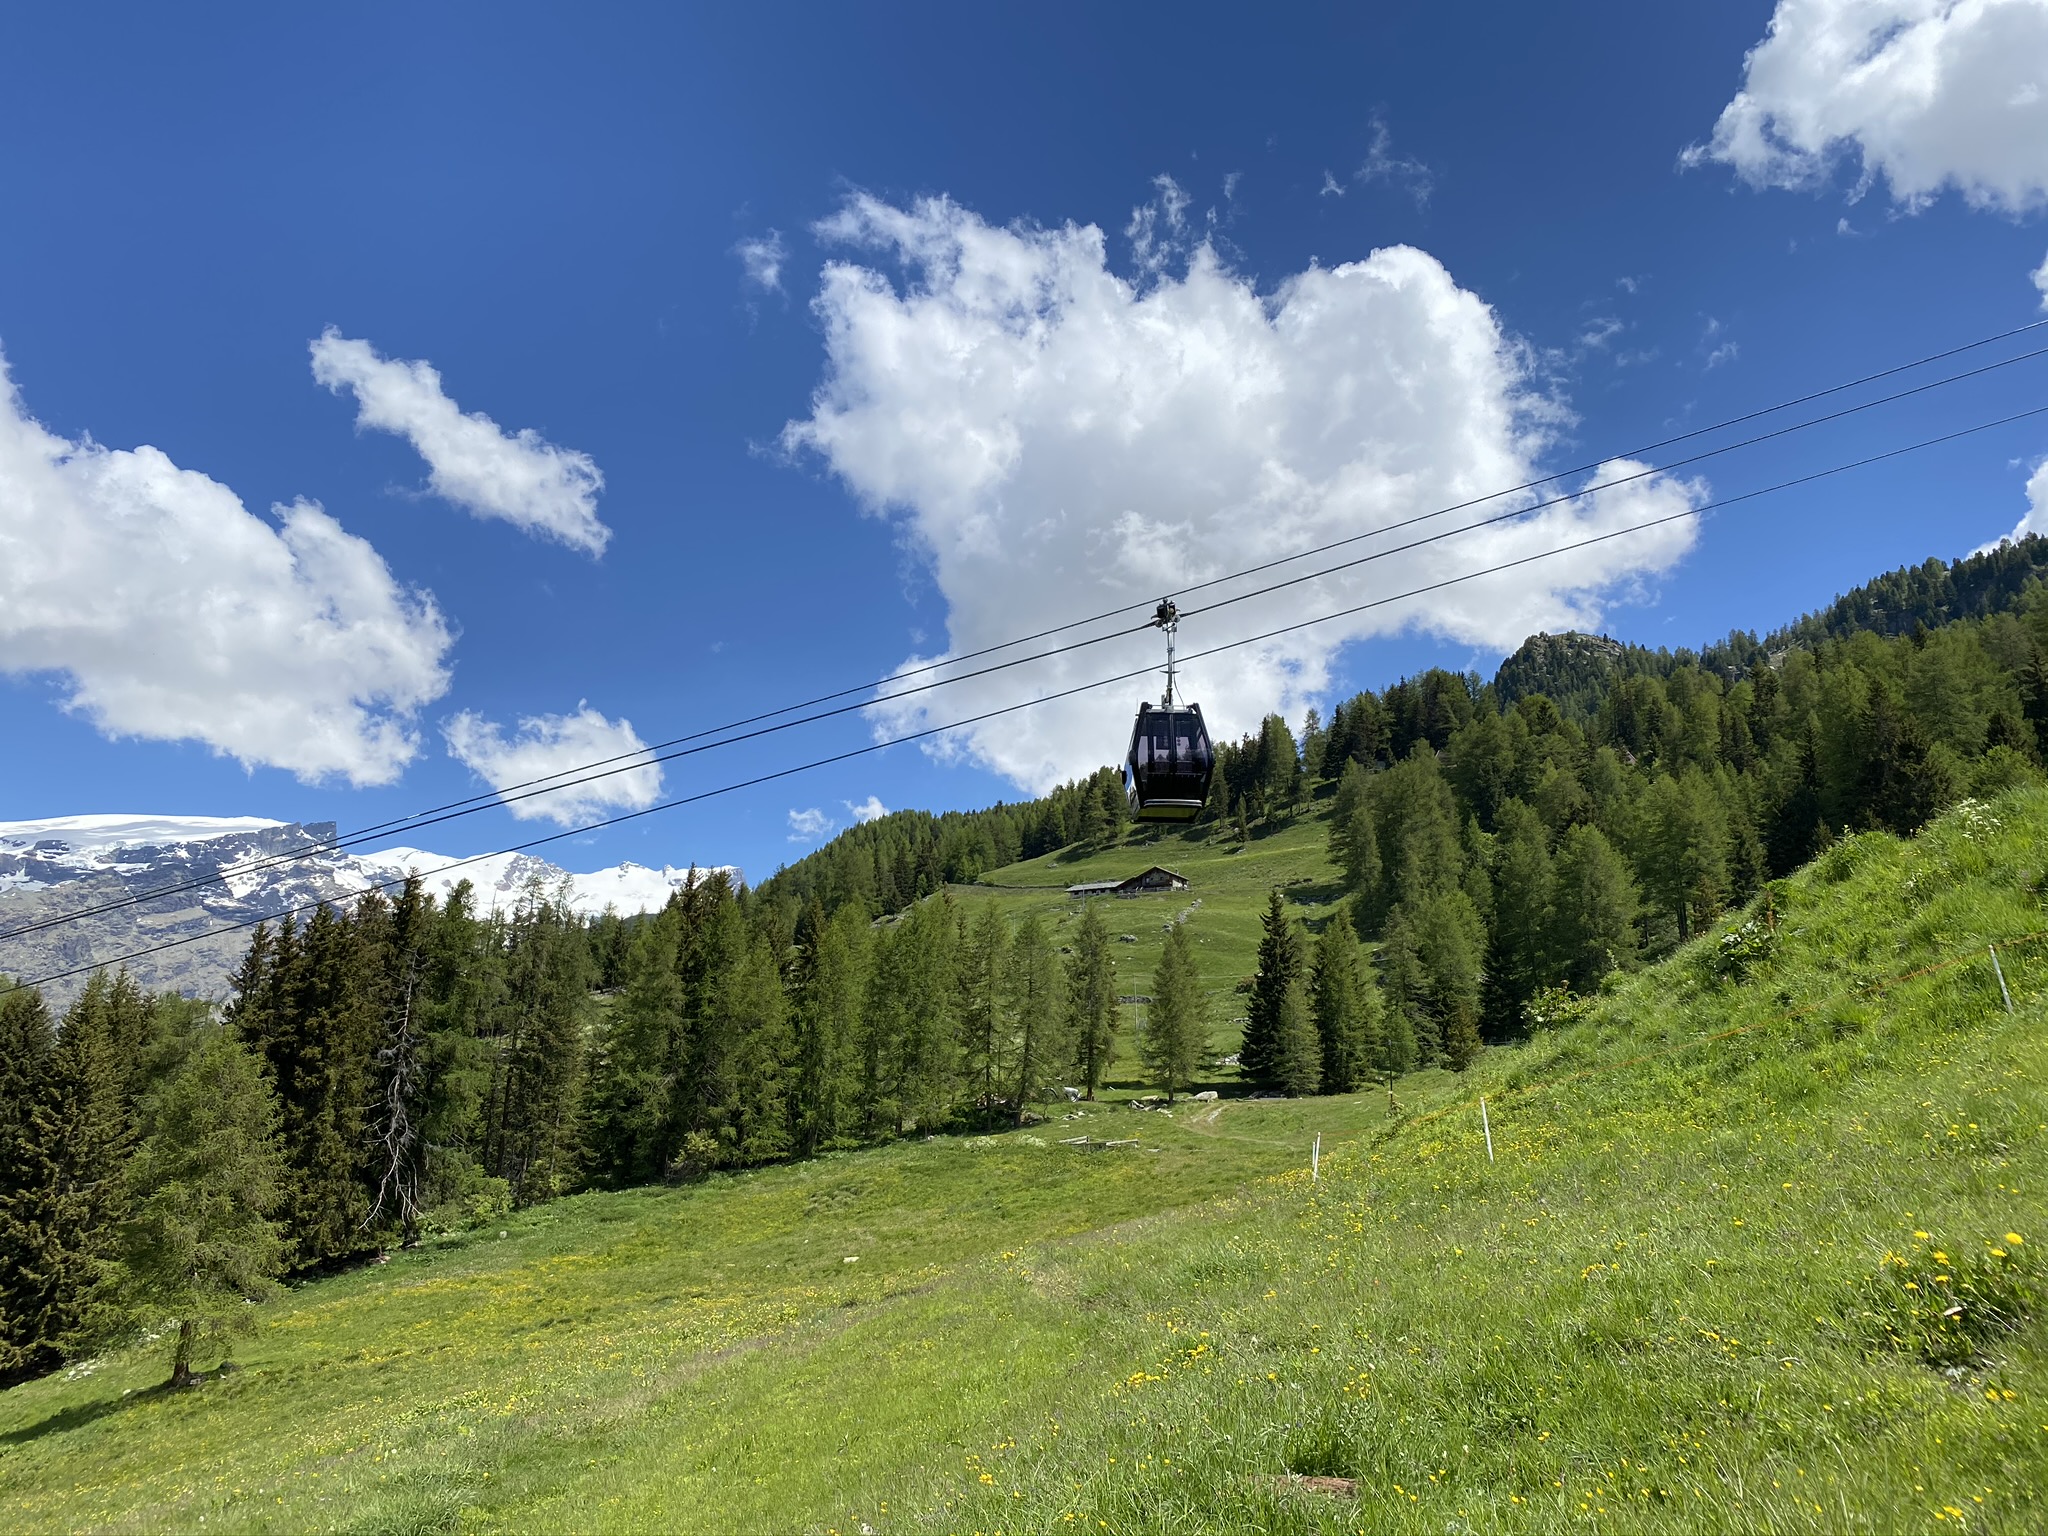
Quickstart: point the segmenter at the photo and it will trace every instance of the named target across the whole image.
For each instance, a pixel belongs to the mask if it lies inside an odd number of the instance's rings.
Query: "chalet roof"
[[[1163,866],[1155,865],[1122,879],[1076,883],[1067,887],[1067,894],[1074,896],[1136,892],[1142,888],[1151,876],[1162,876],[1180,885],[1187,885],[1185,877]]]

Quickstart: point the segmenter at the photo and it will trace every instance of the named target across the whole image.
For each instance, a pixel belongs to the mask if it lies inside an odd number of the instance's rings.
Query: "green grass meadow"
[[[0,1394],[0,1526],[16,1530],[1055,1532],[2035,1531],[2048,1528],[2048,1372],[2041,1315],[2048,1124],[2048,978],[2048,792],[1959,808],[1915,842],[1853,838],[1668,962],[1626,980],[1584,1022],[1484,1056],[1466,1075],[1417,1074],[1386,1097],[1177,1104],[1170,1116],[1112,1099],[1019,1132],[917,1141],[673,1189],[577,1196],[289,1293],[237,1353],[242,1370],[166,1395],[163,1349],[130,1351]],[[1317,822],[1251,844],[1181,841],[1002,871],[1003,884],[1051,886],[1162,862],[1194,878],[1192,892],[1111,905],[1125,990],[1143,990],[1166,922],[1190,904],[1226,1047],[1232,982],[1249,972],[1265,890],[1283,880],[1311,920],[1333,894]],[[1057,890],[960,892],[957,899],[1072,906]],[[1997,940],[2013,1000],[2008,1012],[1984,946]],[[1081,1134],[1136,1145],[1089,1151],[1062,1143]]]

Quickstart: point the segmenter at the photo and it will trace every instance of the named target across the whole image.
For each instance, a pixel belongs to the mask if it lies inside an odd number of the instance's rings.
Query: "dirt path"
[[[1225,1139],[1263,1146],[1292,1149],[1295,1143],[1222,1132],[1218,1127],[1221,1115],[1232,1101],[1218,1100],[1190,1118],[1178,1122],[1184,1127],[1198,1134],[1218,1139]]]

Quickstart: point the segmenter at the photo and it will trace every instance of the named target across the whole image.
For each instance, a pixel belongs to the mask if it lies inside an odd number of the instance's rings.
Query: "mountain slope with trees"
[[[0,997],[11,1061],[0,1072],[0,1373],[30,1377],[146,1325],[156,1248],[201,1241],[173,1206],[192,1188],[192,1138],[225,1137],[243,1170],[213,1202],[225,1255],[212,1288],[187,1286],[218,1317],[220,1286],[258,1296],[277,1273],[307,1275],[585,1189],[670,1184],[938,1132],[992,1133],[1084,1101],[1194,1090],[1340,1095],[1420,1069],[1468,1071],[1486,1050],[1579,1015],[1633,971],[1670,954],[1818,853],[1866,830],[1909,835],[1946,805],[2040,783],[2048,732],[2048,588],[2030,573],[2047,546],[2036,540],[1955,565],[1894,574],[1766,645],[1651,654],[1575,637],[1539,637],[1501,669],[1512,687],[1437,670],[1343,701],[1298,739],[1278,716],[1222,751],[1210,806],[1188,830],[1131,828],[1110,769],[1028,804],[936,817],[904,812],[856,829],[753,891],[714,870],[644,920],[584,919],[541,882],[512,907],[477,915],[463,886],[438,902],[418,883],[254,932],[225,1015],[99,977],[58,1020],[30,990]],[[1072,902],[1065,885],[1158,861],[1191,876],[1188,895]],[[202,1068],[206,1082],[251,1100],[218,1124],[181,1111]]]
[[[86,1528],[680,1530],[1224,1529],[1548,1532],[1571,1526],[1654,1531],[2038,1528],[2048,1473],[2037,1405],[2048,1387],[2041,1307],[2048,946],[2040,893],[2048,788],[1961,804],[1911,842],[1863,832],[1534,1038],[1483,1053],[1468,1072],[1410,1075],[1387,1094],[1068,1110],[1061,1127],[908,1141],[666,1189],[597,1192],[538,1205],[285,1293],[244,1348],[243,1369],[182,1392],[157,1391],[166,1345],[121,1351],[0,1394],[0,1522],[24,1531]],[[208,1112],[251,1147],[261,1120],[232,1111],[252,1077],[215,1068],[236,1042],[215,1030],[151,1133]],[[1320,1015],[1346,940],[1332,922],[1308,958],[1310,1012]],[[149,1156],[151,1189],[194,1188],[206,1170]]]

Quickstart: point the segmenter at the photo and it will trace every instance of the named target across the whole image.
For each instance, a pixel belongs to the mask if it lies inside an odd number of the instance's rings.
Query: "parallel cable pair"
[[[1146,609],[1141,601],[898,673],[886,678],[820,695],[811,699],[503,787],[314,842],[286,852],[234,864],[212,874],[123,896],[98,905],[0,929],[0,941],[31,936],[69,923],[351,848],[402,829],[418,830],[505,804],[511,804],[807,725],[1141,633],[1151,626],[1143,622],[1001,662],[871,697],[873,690],[1088,625]],[[2046,346],[1683,458],[1665,465],[1640,470],[1580,491],[1553,496],[1478,520],[1184,611],[1188,615],[1208,613],[1473,531],[1523,518],[1542,510],[1662,474],[2047,355]],[[1550,484],[1618,459],[1628,459],[1814,401],[2048,326],[2048,320],[2041,320],[1818,391],[1521,484],[1177,589],[1179,596],[1208,589]],[[1396,596],[1267,633],[1262,639],[1394,601]],[[856,701],[774,724],[761,723],[851,695],[865,695]],[[1662,519],[1667,522],[1746,498],[1725,500]],[[1803,479],[1768,488],[1774,490],[1801,483]],[[1803,478],[1810,479],[1838,472],[1839,468]],[[1969,430],[1985,430],[2004,421]]]
[[[1196,660],[1552,558],[1882,462],[2048,413],[2046,404],[1760,488],[1634,524],[1220,644],[1189,656]],[[525,851],[928,738],[1148,675],[1155,669],[1148,665],[812,760],[519,843],[492,852],[455,860],[435,870],[436,875],[494,858]],[[305,902],[257,917],[242,919],[106,959],[17,982],[5,990],[63,980],[329,905],[324,899]],[[371,882],[361,894],[400,887],[408,877],[398,876]],[[91,913],[66,914],[63,921],[74,921]],[[136,899],[154,899],[160,892]]]

